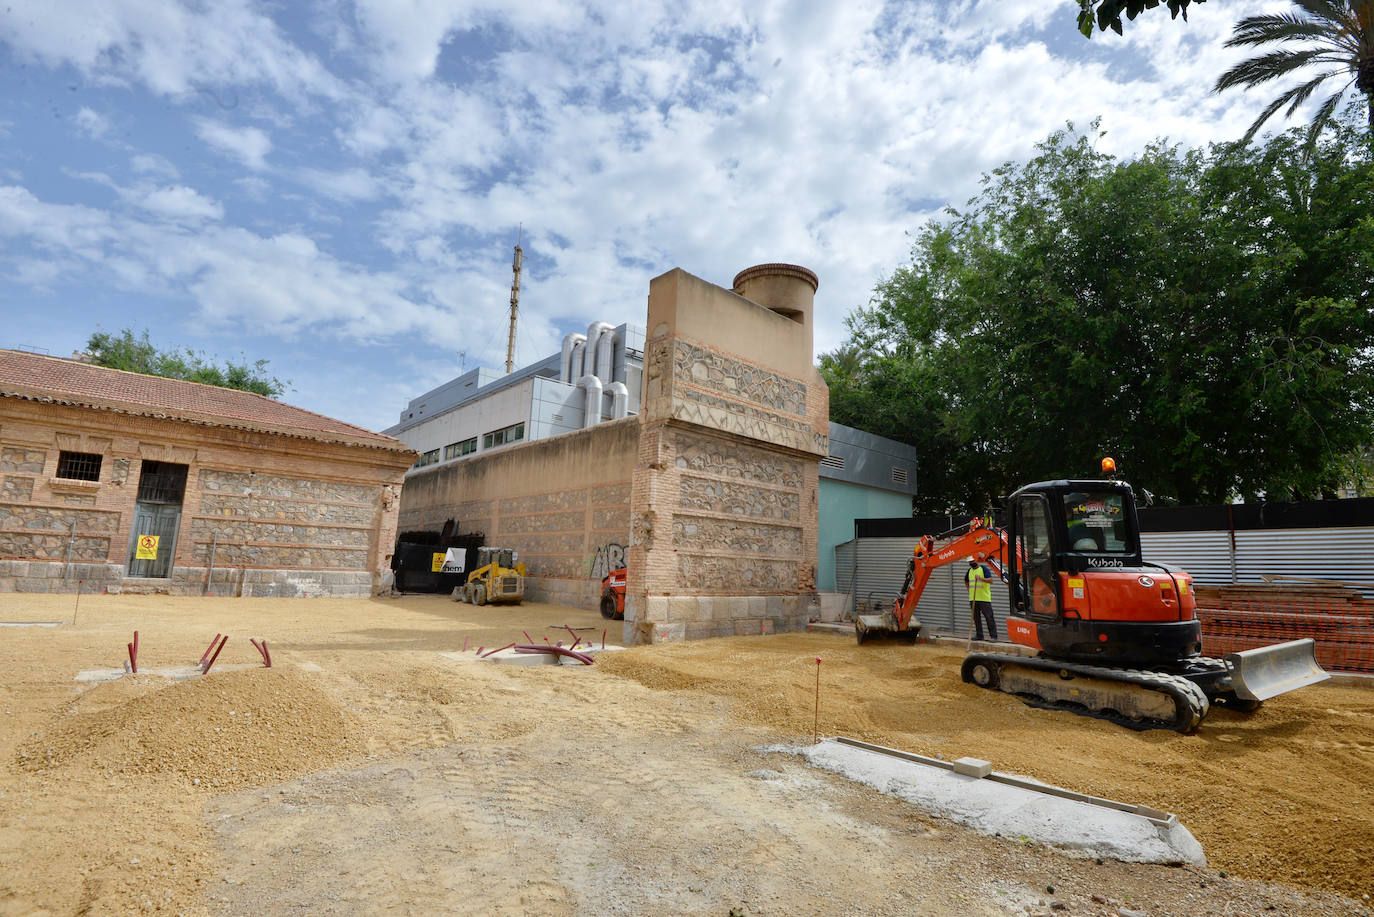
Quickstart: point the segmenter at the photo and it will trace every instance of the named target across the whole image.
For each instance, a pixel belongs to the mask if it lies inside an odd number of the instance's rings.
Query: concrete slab
[[[798,754],[814,766],[834,772],[985,834],[1012,839],[1032,839],[1075,855],[1118,859],[1127,862],[1206,865],[1204,850],[1187,829],[1166,813],[1156,813],[1154,818],[996,782],[955,773],[948,766],[932,766],[885,755],[828,739],[810,747],[770,749]]]
[[[583,667],[583,663],[573,658],[547,653],[518,653],[513,649],[503,649],[489,655],[480,655],[474,651],[438,654],[443,658],[463,664],[478,662],[522,666],[563,665]],[[589,647],[580,645],[576,651],[593,658],[602,653],[623,650],[624,646]]]
[[[169,668],[141,668],[137,675],[153,675],[172,680],[185,680],[202,676],[200,666],[192,665]],[[130,674],[122,668],[111,669],[85,670],[78,672],[74,680],[83,683],[99,683],[113,681]],[[257,667],[250,664],[236,664],[232,665],[217,665],[211,670],[210,675],[226,671],[231,671]]]
[[[61,622],[0,622],[0,627],[42,627],[49,628],[61,626]]]

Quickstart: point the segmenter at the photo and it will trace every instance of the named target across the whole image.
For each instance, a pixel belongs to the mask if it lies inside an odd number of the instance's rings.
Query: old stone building
[[[530,597],[595,608],[601,575],[623,562],[628,566],[625,639],[651,641],[801,628],[816,611],[818,462],[828,454],[828,390],[813,365],[812,307],[818,279],[808,269],[771,263],[742,271],[728,290],[676,269],[650,281],[639,415],[586,425],[584,429],[436,466],[412,469],[402,496],[402,530],[437,528],[451,519],[459,531],[484,533],[487,544],[516,548],[530,569]]]
[[[103,368],[77,361],[5,349],[0,352],[0,591],[145,591],[181,594],[365,596],[389,587],[401,483],[416,453],[394,439],[251,393]]]

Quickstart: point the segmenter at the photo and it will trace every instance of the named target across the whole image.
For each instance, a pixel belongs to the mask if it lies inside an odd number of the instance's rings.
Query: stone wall
[[[91,590],[250,595],[365,595],[390,588],[390,556],[395,539],[400,483],[413,454],[403,451],[333,444],[230,428],[114,413],[0,397],[0,591],[42,592]],[[168,577],[128,578],[138,483],[144,461],[174,462],[190,466]],[[67,480],[56,477],[60,451],[97,453],[103,458],[97,482]]]
[[[528,568],[527,595],[530,599],[587,608],[597,608],[601,579],[609,570],[624,565],[626,546],[629,540],[631,476],[639,440],[639,418],[632,417],[416,471],[407,476],[401,499],[400,531],[437,531],[452,519],[455,533],[483,533],[487,545],[514,548]]]
[[[812,366],[810,312],[815,276],[794,267],[792,277],[809,286],[778,312],[676,269],[651,281],[641,436],[634,476],[625,638],[640,642],[801,629],[818,610],[815,589],[818,463],[828,452],[828,390]]]

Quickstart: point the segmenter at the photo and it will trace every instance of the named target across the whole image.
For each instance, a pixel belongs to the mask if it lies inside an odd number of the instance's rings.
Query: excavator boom
[[[915,639],[920,629],[919,621],[913,622],[915,609],[934,571],[968,557],[992,567],[999,577],[1005,579],[1004,571],[1011,552],[1004,532],[993,525],[989,519],[976,516],[967,524],[938,536],[923,535],[909,560],[905,581],[889,613],[856,616],[856,635],[858,642],[881,636],[894,636]],[[954,537],[953,541],[937,545],[937,540]]]

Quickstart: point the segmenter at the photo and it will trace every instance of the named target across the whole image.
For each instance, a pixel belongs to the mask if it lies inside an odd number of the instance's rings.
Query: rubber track
[[[966,657],[961,668],[962,680],[973,683],[969,670],[973,663],[980,661],[996,664],[999,670],[1010,665],[1056,672],[1064,671],[1081,676],[1136,685],[1169,695],[1174,699],[1176,714],[1172,722],[1153,720],[1134,720],[1128,717],[1094,711],[1090,714],[1134,729],[1165,728],[1185,733],[1194,731],[1210,710],[1209,701],[1202,689],[1187,678],[1166,673],[1075,664],[1038,657],[1029,657],[1010,654],[990,654],[976,653]],[[1046,701],[1043,705],[1057,709],[1075,709]]]

